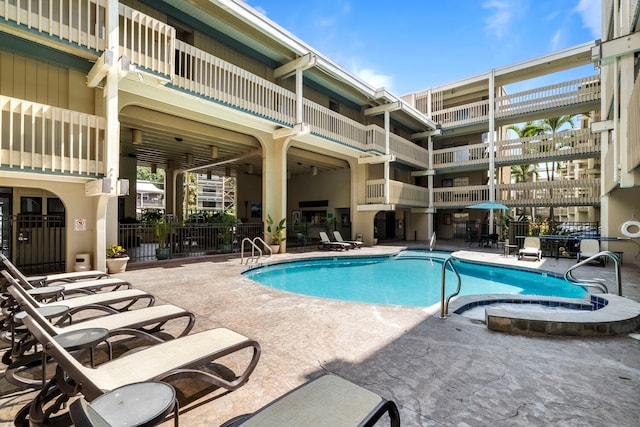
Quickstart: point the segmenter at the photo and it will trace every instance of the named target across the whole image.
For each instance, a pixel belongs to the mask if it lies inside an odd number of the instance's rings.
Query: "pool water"
[[[316,297],[371,303],[424,307],[439,303],[441,298],[441,283],[442,265],[450,253],[408,250],[392,257],[339,257],[281,263],[252,269],[244,273],[246,277],[267,286],[285,291]],[[520,294],[554,296],[572,298],[583,298],[587,293],[584,288],[572,285],[561,278],[548,274],[455,260],[455,265],[463,280],[460,295],[493,294]],[[448,270],[446,277],[446,295],[453,293],[457,285],[455,274]]]

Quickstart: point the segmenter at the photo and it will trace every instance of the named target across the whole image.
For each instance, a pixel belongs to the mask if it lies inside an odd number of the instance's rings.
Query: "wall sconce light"
[[[218,147],[216,146],[210,146],[210,157],[214,159],[218,158],[219,153],[218,152]]]
[[[151,173],[155,174],[156,172],[157,174],[157,165],[156,163],[152,163],[150,169],[151,169]]]
[[[253,166],[252,164],[248,164],[247,170],[247,174],[253,174],[254,170]]]
[[[191,153],[185,153],[186,155],[186,163],[188,164],[192,164],[193,162],[193,154]]]
[[[132,129],[132,143],[135,145],[141,145],[143,142],[143,135],[141,130],[136,129]]]
[[[207,171],[206,175],[208,180],[211,180],[212,178],[212,174],[211,170],[207,170]]]
[[[314,176],[316,176],[318,172],[317,167],[315,166],[311,166],[311,174]]]

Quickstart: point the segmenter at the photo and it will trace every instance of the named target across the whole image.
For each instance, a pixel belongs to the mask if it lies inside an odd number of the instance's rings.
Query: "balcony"
[[[559,132],[554,135],[547,134],[523,138],[496,141],[496,155],[495,162],[497,166],[519,164],[531,164],[569,159],[577,159],[598,157],[601,149],[600,144],[601,137],[599,133],[591,133],[589,129],[580,129],[571,131]],[[434,170],[462,170],[474,167],[488,167],[489,161],[489,144],[483,143],[452,147],[444,149],[434,150]]]
[[[427,188],[392,180],[389,181],[389,198],[388,203],[385,196],[385,179],[379,179],[377,180],[368,180],[366,186],[366,204],[391,204],[408,207],[428,207],[428,190]]]
[[[598,105],[601,96],[599,75],[595,75],[534,89],[496,97],[495,102],[495,114],[496,120],[505,122],[509,119],[546,110],[552,111],[564,107]],[[485,100],[434,111],[431,118],[441,125],[443,130],[483,123],[488,123],[489,117],[489,100]]]
[[[0,96],[0,129],[1,143],[0,166],[23,171],[92,177],[99,177],[106,174],[104,160],[106,152],[105,135],[105,120],[101,117],[4,96]]]
[[[437,208],[464,208],[470,205],[487,201],[489,200],[489,188],[485,185],[475,185],[473,186],[463,186],[457,187],[435,188],[434,191],[434,206]]]

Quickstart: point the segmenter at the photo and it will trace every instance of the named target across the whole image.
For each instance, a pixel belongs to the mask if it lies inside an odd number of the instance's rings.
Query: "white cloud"
[[[485,29],[494,34],[497,38],[501,39],[508,31],[508,27],[513,15],[512,7],[514,6],[508,1],[500,0],[491,0],[484,3],[481,7],[492,10],[492,12],[485,21],[486,22]]]
[[[589,29],[594,37],[595,38],[601,38],[601,0],[580,0],[574,11],[580,15],[583,23],[583,28]]]
[[[549,50],[554,51],[559,50],[562,46],[561,47],[562,39],[561,41],[562,35],[562,30],[558,30],[553,36],[551,40],[551,49]]]
[[[370,68],[364,68],[362,69],[354,69],[352,72],[361,79],[377,89],[383,87],[388,90],[392,91],[393,78],[390,76],[378,73],[374,70]]]

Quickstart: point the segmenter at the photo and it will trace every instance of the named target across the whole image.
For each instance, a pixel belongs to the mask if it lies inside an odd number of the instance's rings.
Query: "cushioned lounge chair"
[[[55,421],[45,419],[55,416],[44,411],[54,398],[58,402],[63,402],[65,396],[70,397],[80,393],[90,402],[105,393],[125,385],[145,381],[156,380],[170,383],[176,380],[194,379],[227,391],[235,390],[245,384],[254,370],[260,357],[260,347],[257,342],[227,328],[217,328],[196,333],[131,352],[94,367],[85,366],[66,350],[31,316],[26,316],[23,322],[57,364],[56,375],[28,406],[29,419],[44,423]],[[224,377],[219,374],[220,359],[232,354],[236,361],[245,354],[248,361],[242,365],[240,375],[225,369]],[[213,369],[205,369],[207,364]]]
[[[186,336],[195,325],[195,317],[192,313],[173,305],[162,305],[143,308],[82,321],[62,326],[56,326],[48,321],[37,309],[37,302],[27,293],[16,285],[8,286],[8,290],[25,314],[35,319],[49,334],[53,336],[89,328],[102,328],[107,330],[110,336],[123,335],[141,338],[152,343],[156,343],[170,338]],[[34,358],[30,356],[25,360],[24,352],[34,347],[35,341],[26,336],[12,346],[11,363],[5,372],[5,378],[9,383],[26,388],[39,388],[43,383],[39,380],[33,380],[21,374],[23,370],[28,368]],[[152,335],[163,330],[166,324],[171,321],[174,332],[173,336],[164,333],[161,340]],[[183,324],[186,320],[186,324],[179,330],[175,324]],[[63,300],[60,304],[64,304]]]
[[[75,281],[68,278],[64,279],[56,279],[46,280],[42,278],[58,276],[41,276],[29,278],[20,272],[5,256],[0,254],[3,263],[12,277],[16,278],[25,289],[47,286],[62,286],[65,294],[73,294],[77,293],[88,294],[104,290],[109,291],[124,289],[132,289],[131,283],[122,279],[116,278],[112,278],[107,275],[91,279],[85,277],[81,281],[78,277]],[[64,273],[70,275],[75,273]]]
[[[526,237],[524,241],[523,246],[518,253],[518,259],[520,260],[526,257],[535,257],[540,262],[542,255],[540,238],[536,237]]]
[[[584,259],[587,259],[598,254],[600,251],[600,244],[598,240],[594,239],[582,239],[579,244],[579,251],[577,255],[577,263]],[[603,267],[606,263],[606,259],[604,256],[600,256],[597,260]]]
[[[331,241],[328,236],[326,232],[319,232],[320,241],[319,246],[320,249],[335,250],[349,250],[352,246],[347,243]]]
[[[384,399],[379,395],[335,375],[324,375],[301,386],[284,395],[253,414],[240,416],[226,422],[220,427],[234,427],[239,426],[246,427],[271,426],[286,427],[309,426],[372,426],[386,414],[392,427],[400,427],[400,421],[398,409],[394,402]]]
[[[340,232],[336,230],[336,231],[333,232],[335,240],[338,242],[342,243],[346,243],[350,245],[351,245],[352,248],[360,249],[365,244],[361,241],[353,240],[344,240],[342,237]]]

